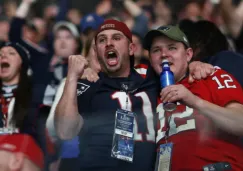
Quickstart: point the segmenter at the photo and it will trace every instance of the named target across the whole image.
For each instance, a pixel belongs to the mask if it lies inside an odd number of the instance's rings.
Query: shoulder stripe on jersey
[[[138,73],[142,75],[146,75],[147,71],[147,69],[142,68],[139,68],[135,69]]]
[[[137,65],[133,68],[137,69],[141,68],[148,69],[148,65],[144,64],[139,64]]]
[[[134,68],[137,72],[138,73],[144,78],[146,78],[147,71],[148,67],[148,65],[144,64],[139,64],[134,67]]]

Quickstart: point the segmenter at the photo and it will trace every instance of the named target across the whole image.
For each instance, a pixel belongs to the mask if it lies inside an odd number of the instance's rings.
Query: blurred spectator
[[[213,13],[216,3],[212,3],[214,2],[211,0],[199,0],[199,5],[201,12],[200,11],[200,16],[202,19],[212,21]]]
[[[120,20],[126,23],[126,24],[129,28],[131,30],[136,32],[142,36],[148,31],[148,19],[145,12],[143,11],[142,7],[141,7],[133,1],[132,0],[128,0],[120,1],[122,0],[117,1],[107,0],[103,0],[97,5],[96,10],[96,14],[101,15],[99,16],[104,16],[104,18],[108,19],[110,18]]]
[[[53,29],[54,37],[54,45],[55,55],[60,57],[64,59],[67,59],[70,55],[75,54],[79,54],[81,51],[81,47],[80,36],[78,30],[75,25],[69,22],[63,21],[61,21],[56,23]]]
[[[44,167],[44,157],[42,152],[35,142],[30,136],[22,134],[16,134],[12,135],[1,135],[0,138],[0,165],[1,171],[41,171]]]
[[[33,82],[33,77],[29,76],[27,72],[29,68],[29,52],[23,46],[18,43],[13,43],[9,42],[3,45],[0,50],[1,64],[1,79],[0,86],[1,84],[0,103],[1,108],[0,113],[0,122],[1,134],[3,134],[15,132],[26,133],[32,136],[38,143],[44,151],[45,153],[49,152],[46,148],[47,145],[44,143],[48,142],[46,137],[45,128],[41,127],[41,121],[39,115],[42,114],[39,108],[42,103],[44,89],[42,84],[37,83]]]
[[[41,47],[48,48],[46,43],[45,40],[46,42],[47,30],[47,25],[46,21],[42,18],[38,17],[34,17],[32,20],[32,22],[34,29],[36,29],[37,34],[36,37],[37,37],[36,39],[37,45],[38,43]]]
[[[183,9],[179,12],[178,19],[179,20],[185,19],[189,19],[193,21],[198,21],[200,16],[201,16],[201,11],[200,6],[198,2],[194,0],[187,0],[186,3],[183,4]]]
[[[4,1],[3,10],[7,17],[10,19],[15,16],[15,15],[17,8],[17,1],[15,0],[7,0],[9,1]]]
[[[86,46],[84,48],[86,53],[84,53],[84,56],[88,59],[89,63],[89,67],[94,71],[97,73],[99,73],[101,69],[100,66],[97,56],[97,55],[94,49],[95,47],[95,42],[94,38],[90,37],[86,42]]]
[[[112,8],[112,0],[101,0],[96,6],[96,8],[95,13],[100,16],[105,16],[111,12]]]
[[[9,41],[8,36],[10,25],[9,20],[6,16],[0,15],[0,47],[1,45],[1,44],[8,41],[8,39]]]
[[[52,38],[53,38],[52,35],[52,29],[56,22],[60,20],[64,20],[64,18],[60,17],[61,18],[57,20],[57,17],[60,11],[60,10],[57,4],[53,3],[49,3],[44,7],[43,12],[43,18],[46,22],[47,28],[46,28],[48,31],[48,36]],[[50,45],[51,48],[53,42],[51,40]]]
[[[51,61],[49,67],[50,72],[49,75],[50,77],[49,84],[46,89],[45,93],[45,97],[43,103],[46,105],[51,105],[54,99],[55,93],[56,93],[56,89],[62,79],[67,76],[68,61],[68,57],[71,55],[80,54],[81,52],[82,44],[81,46],[80,36],[78,30],[75,25],[69,22],[65,21],[61,21],[57,23],[56,23],[53,29],[54,39],[54,53],[51,59]]]
[[[220,3],[221,10],[222,14],[222,16],[230,34],[235,40],[235,45],[236,43],[237,50],[243,53],[243,1],[240,1],[239,4],[235,5],[234,5],[232,0],[221,0]]]
[[[10,129],[9,131],[19,132],[23,132],[31,134],[36,136],[36,122],[35,124],[36,112],[34,114],[31,106],[35,106],[38,102],[38,97],[32,98],[34,94],[34,88],[32,85],[31,79],[28,75],[27,72],[29,68],[29,54],[27,50],[22,46],[18,43],[7,43],[0,49],[1,65],[1,105],[0,118],[1,116],[0,123],[1,128],[5,127]]]
[[[82,17],[82,15],[80,11],[77,9],[73,8],[68,10],[67,17],[68,21],[72,22],[73,24],[78,25],[80,24],[80,21]]]
[[[44,16],[44,19],[48,21],[48,20],[52,20],[52,19],[56,18],[57,14],[58,16],[59,11],[59,7],[54,3],[49,3],[51,4],[47,4],[43,11],[44,11],[43,15],[44,14],[43,18]]]
[[[123,5],[126,10],[130,15],[131,17],[126,19],[125,21],[124,21],[131,30],[137,33],[142,36],[144,36],[148,30],[148,19],[143,11],[141,7],[139,7],[136,3],[131,0],[125,0],[121,2],[123,2]]]
[[[160,0],[156,0],[156,1],[153,7],[154,7],[155,17],[155,21],[151,23],[151,20],[149,25],[151,29],[155,29],[162,25],[166,25],[171,24],[172,20],[172,14],[171,10],[166,2]]]
[[[88,14],[83,17],[80,23],[81,37],[81,39],[83,43],[84,47],[85,47],[86,47],[86,43],[88,40],[92,40],[96,32],[96,31],[100,25],[104,22],[104,18],[94,13],[90,13],[92,14]],[[85,48],[84,48],[83,53],[83,54],[87,54],[87,51],[85,51],[89,49]]]
[[[144,54],[143,44],[141,43],[143,43],[143,39],[141,35],[137,34],[136,32],[132,32],[132,39],[135,46],[134,53],[134,66],[136,66],[142,62],[140,61],[145,59]]]
[[[47,50],[43,48],[39,45],[40,41],[41,34],[39,33],[37,28],[33,23],[32,21],[26,21],[26,18],[31,6],[34,1],[35,0],[22,0],[22,1],[16,12],[16,14],[11,23],[9,34],[9,40],[12,42],[18,42],[22,45],[29,51],[30,55],[30,65],[34,75],[33,76],[34,82],[42,83],[43,84],[47,83],[48,79],[47,77],[43,77],[43,74],[47,74],[48,70],[49,59],[49,55]]]
[[[92,30],[92,31],[96,31],[100,25],[104,22],[104,18],[96,14],[92,13],[91,14],[85,15],[82,19],[80,24],[81,32],[83,33],[87,33]]]

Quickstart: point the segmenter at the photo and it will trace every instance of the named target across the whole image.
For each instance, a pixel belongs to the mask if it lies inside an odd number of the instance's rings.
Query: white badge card
[[[172,150],[173,144],[171,143],[167,143],[165,144],[161,144],[160,147],[159,151],[157,155],[156,167],[155,171],[170,171],[171,165]]]
[[[130,162],[133,162],[134,146],[134,137],[133,130],[134,126],[135,114],[132,112],[120,109],[119,108],[116,112],[115,125],[113,139],[112,147],[111,156],[118,159]]]

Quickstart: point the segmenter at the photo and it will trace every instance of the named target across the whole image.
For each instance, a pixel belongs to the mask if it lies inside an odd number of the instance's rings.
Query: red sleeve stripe
[[[135,69],[140,69],[141,68],[148,69],[148,65],[144,64],[139,64],[135,66]]]

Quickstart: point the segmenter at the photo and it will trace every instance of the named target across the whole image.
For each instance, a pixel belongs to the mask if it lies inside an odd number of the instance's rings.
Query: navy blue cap
[[[85,32],[88,29],[97,30],[102,23],[104,22],[104,18],[100,16],[96,15],[98,14],[90,13],[92,14],[89,14],[83,17],[80,24],[81,32]]]
[[[29,63],[30,55],[29,51],[23,46],[19,43],[15,42],[6,42],[1,48],[9,46],[14,48],[19,54],[19,56],[20,56],[22,60],[22,64],[23,68],[27,71],[29,67]]]

